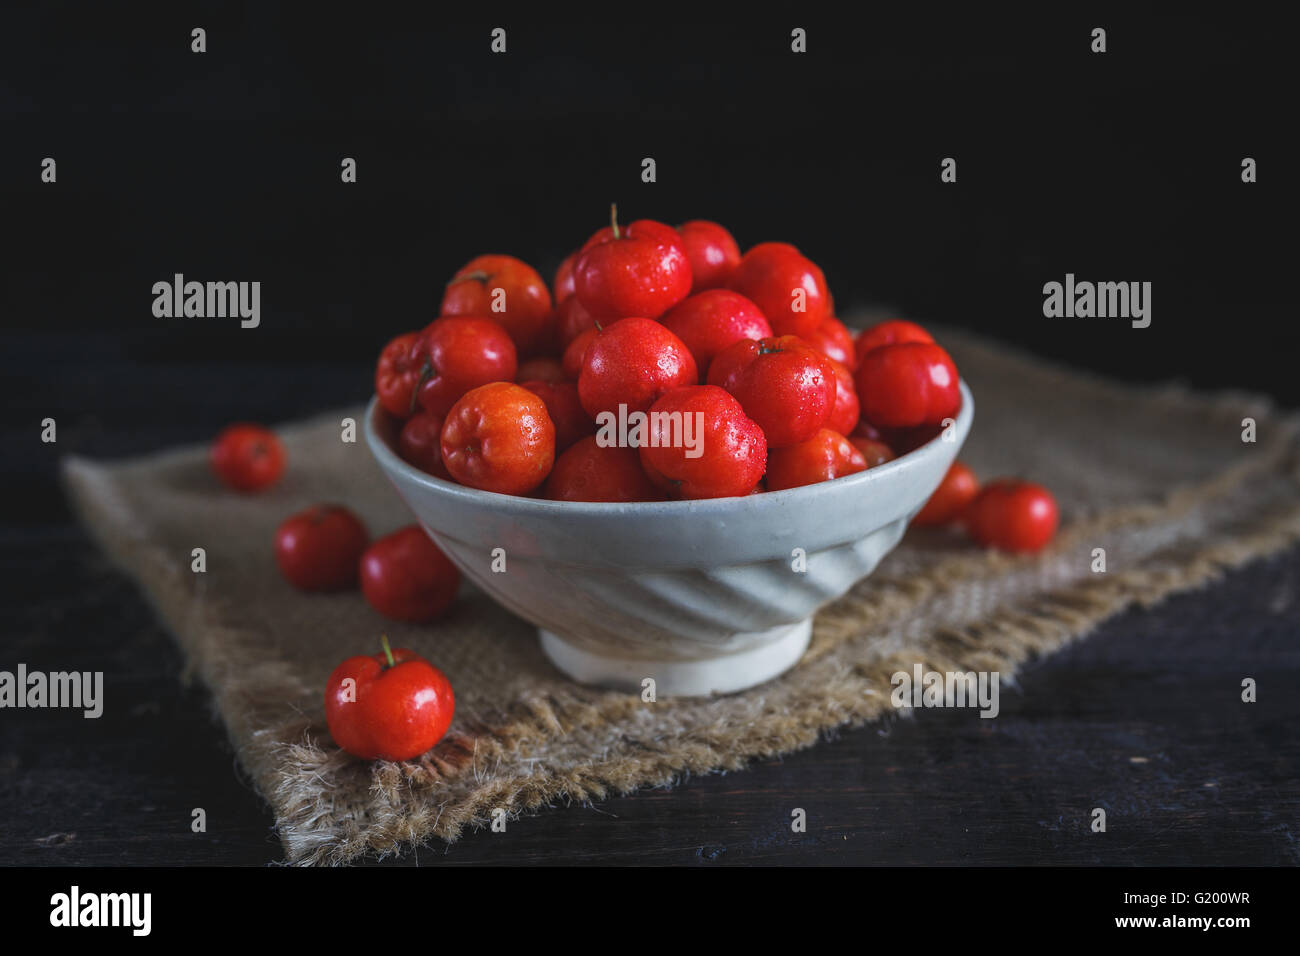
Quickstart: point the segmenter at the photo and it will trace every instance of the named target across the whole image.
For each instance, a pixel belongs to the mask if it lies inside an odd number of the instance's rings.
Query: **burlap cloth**
[[[765,686],[726,698],[643,701],[636,695],[583,688],[560,676],[540,654],[535,630],[467,586],[448,618],[424,627],[382,621],[356,592],[332,596],[299,595],[279,577],[270,548],[273,532],[285,515],[318,501],[340,501],[356,509],[377,536],[413,520],[364,446],[340,441],[340,419],[358,407],[281,429],[292,463],[281,485],[249,498],[222,490],[208,470],[204,448],[187,448],[111,465],[70,458],[64,472],[72,500],[103,548],[140,584],[178,640],[193,672],[209,687],[243,765],[273,809],[288,861],[341,864],[367,852],[388,854],[433,837],[451,840],[503,808],[512,816],[564,799],[586,801],[703,772],[741,769],[748,761],[806,747],[837,726],[867,722],[890,711],[890,675],[919,661],[929,670],[999,670],[1006,680],[1029,656],[1051,652],[1129,604],[1148,604],[1300,538],[1298,423],[1248,395],[1197,396],[1177,387],[1135,389],[1075,373],[950,332],[945,340],[976,397],[976,424],[962,456],[982,477],[1019,474],[1049,485],[1061,503],[1064,529],[1046,555],[1024,559],[985,553],[952,533],[912,531],[871,577],[818,616],[811,646],[797,668]],[[335,748],[323,721],[322,692],[331,669],[348,655],[373,651],[381,632],[431,658],[452,679],[458,704],[452,731],[432,753],[410,763],[362,763]],[[191,572],[191,548],[206,548],[207,573]],[[1242,418],[1256,419],[1258,442],[1242,442]],[[1105,548],[1106,572],[1092,572],[1093,548]]]

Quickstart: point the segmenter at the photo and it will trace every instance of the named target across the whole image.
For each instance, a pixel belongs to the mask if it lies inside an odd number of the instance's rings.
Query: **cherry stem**
[[[389,641],[385,633],[384,635],[381,635],[381,644],[384,652],[387,658],[387,666],[390,668],[396,666],[396,662],[393,656]]]
[[[611,203],[611,225],[613,238],[616,240],[620,238],[620,232],[617,217],[617,207],[616,203]]]

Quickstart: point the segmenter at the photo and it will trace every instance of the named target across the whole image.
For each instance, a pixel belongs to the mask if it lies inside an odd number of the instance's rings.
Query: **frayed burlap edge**
[[[435,837],[453,842],[467,829],[487,825],[491,811],[502,808],[515,817],[564,799],[581,802],[677,782],[686,775],[740,769],[751,761],[809,747],[837,728],[862,725],[892,712],[885,693],[891,673],[920,659],[935,670],[987,669],[1010,677],[1030,658],[1055,651],[1130,605],[1152,606],[1172,593],[1206,584],[1227,570],[1300,542],[1300,507],[1261,513],[1197,548],[1178,547],[1171,567],[1155,563],[1114,572],[1001,609],[970,628],[939,631],[910,649],[908,657],[874,658],[852,666],[832,684],[807,689],[782,713],[766,713],[740,730],[699,727],[662,750],[634,749],[596,758],[582,767],[487,779],[455,805],[437,805],[430,794],[437,782],[494,762],[563,733],[624,717],[639,704],[634,695],[594,697],[583,689],[520,702],[508,720],[479,735],[462,733],[448,743],[470,755],[467,761],[449,761],[432,754],[412,763],[361,765],[335,749],[322,749],[308,732],[314,721],[305,714],[286,721],[282,701],[313,691],[244,630],[203,617],[200,576],[186,574],[170,555],[130,529],[129,515],[104,474],[91,464],[70,458],[63,475],[79,513],[110,558],[134,576],[150,582],[149,594],[163,620],[180,636],[190,669],[210,690],[244,768],[273,807],[289,862],[300,864],[343,864],[369,853],[383,858]],[[806,663],[863,633],[876,620],[904,612],[973,568],[1027,560],[972,551],[943,559],[923,578],[900,581],[883,603],[878,590],[869,608],[850,595],[820,614]],[[1300,483],[1293,459],[1295,421],[1276,433],[1285,436],[1203,484],[1175,490],[1164,502],[1111,511],[1067,528],[1054,547],[1064,547],[1113,527],[1176,519],[1181,512],[1223,495],[1253,475],[1281,467]],[[367,773],[372,800],[363,821],[338,819],[334,788]],[[1244,408],[1238,396],[1223,396],[1214,411],[1235,415]],[[1178,403],[1184,396],[1171,391],[1166,399]]]

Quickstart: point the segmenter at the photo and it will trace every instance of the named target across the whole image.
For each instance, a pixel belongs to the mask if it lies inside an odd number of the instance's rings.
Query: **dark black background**
[[[713,218],[731,227],[744,247],[767,239],[791,240],[824,267],[842,313],[875,302],[919,319],[963,325],[1114,374],[1253,388],[1300,401],[1287,361],[1300,341],[1288,311],[1280,187],[1288,171],[1278,144],[1290,124],[1276,26],[1252,17],[972,11],[899,19],[759,19],[703,24],[662,13],[633,24],[509,23],[509,53],[489,53],[490,22],[429,25],[259,5],[180,8],[126,22],[120,12],[8,15],[3,50],[5,141],[0,170],[7,231],[18,241],[7,259],[7,324],[60,337],[65,354],[106,347],[149,369],[181,362],[324,361],[364,370],[386,337],[430,320],[449,274],[478,252],[512,252],[546,274],[620,205],[625,218]],[[178,271],[197,279],[261,280],[264,326],[250,331],[223,320],[153,318],[151,284]],[[1118,319],[1044,319],[1041,286],[1069,272],[1083,279],[1152,281],[1153,326],[1137,331]],[[791,21],[809,30],[809,53],[789,52]],[[189,52],[189,28],[202,22],[208,31],[208,53]],[[38,181],[42,157],[58,159],[58,185]],[[359,183],[340,183],[341,157],[357,158]],[[1090,53],[1090,29],[1108,28],[1108,53]],[[1240,182],[1242,157],[1259,161],[1259,183]],[[958,183],[940,183],[939,161],[957,158]],[[641,159],[656,158],[658,182],[641,183]],[[364,374],[348,398],[366,393]]]
[[[8,421],[30,428],[48,415],[60,422],[62,449],[114,454],[97,439],[102,414],[153,419],[166,434],[139,429],[140,441],[206,438],[229,420],[277,421],[368,396],[373,358],[386,339],[433,318],[445,280],[471,256],[489,251],[520,255],[549,277],[561,258],[607,220],[611,200],[630,218],[713,218],[729,226],[743,245],[789,239],[823,266],[842,314],[877,305],[917,319],[970,327],[1036,352],[1121,377],[1251,389],[1300,405],[1291,251],[1281,194],[1288,156],[1279,146],[1290,126],[1282,26],[1258,16],[933,10],[915,17],[746,18],[703,24],[661,10],[636,23],[417,22],[350,10],[347,15],[262,3],[164,6],[147,15],[69,5],[0,14],[0,109],[5,117],[0,182],[6,249],[0,304],[9,367],[3,385]],[[180,272],[192,279],[262,281],[262,326],[245,330],[234,319],[154,319],[152,284]],[[1153,282],[1151,327],[1133,330],[1124,319],[1045,319],[1042,286],[1070,272],[1082,279]],[[508,53],[491,54],[488,34],[499,23],[508,27]],[[130,394],[113,393],[108,368],[132,370]],[[790,53],[791,22],[808,29],[808,54]],[[189,52],[192,26],[208,29],[208,53]],[[1090,53],[1092,27],[1108,29],[1108,53]],[[940,183],[940,160],[957,158],[958,183]],[[1241,183],[1242,157],[1258,160],[1260,182]],[[340,182],[342,157],[358,160],[358,183]],[[58,160],[58,183],[39,181],[44,156]],[[656,158],[658,182],[640,181],[643,157]],[[47,494],[40,469],[28,473],[32,494]]]
[[[627,219],[718,219],[746,246],[768,239],[791,240],[824,267],[842,315],[866,305],[982,331],[1032,351],[1125,378],[1255,390],[1298,404],[1291,252],[1280,191],[1289,155],[1279,145],[1293,123],[1282,27],[1252,14],[931,10],[907,21],[873,11],[703,23],[651,6],[638,23],[411,22],[402,16],[258,5],[171,4],[146,13],[55,4],[0,14],[0,227],[3,231],[3,632],[15,659],[39,666],[107,670],[130,701],[90,729],[60,713],[4,717],[0,753],[0,862],[259,862],[278,858],[265,808],[235,773],[202,691],[178,687],[179,657],[129,583],[105,565],[70,517],[54,474],[65,453],[117,456],[208,438],[230,420],[281,421],[368,397],[373,356],[389,336],[430,321],[451,272],[478,252],[512,252],[549,275],[562,256],[605,222],[613,200]],[[997,731],[947,715],[907,723],[882,744],[873,729],[748,772],[523,822],[508,846],[481,833],[424,861],[1295,863],[1294,789],[1296,705],[1274,695],[1259,722],[1240,706],[1200,704],[1250,667],[1294,687],[1294,596],[1300,559],[1295,551],[1151,614],[1128,613],[1086,644],[1027,673],[1024,700],[1008,695]],[[1044,319],[1041,286],[1069,271],[1083,279],[1152,281],[1153,325],[1140,331],[1117,319]],[[262,281],[262,327],[243,331],[234,319],[154,319],[151,286],[178,271],[193,279]],[[1091,843],[1081,820],[1097,804],[1129,815],[1122,838]],[[787,805],[819,794],[807,840],[790,839]],[[190,835],[188,809],[208,805],[213,833]],[[489,53],[489,29],[508,28],[508,54]],[[58,419],[58,445],[37,442],[43,417]],[[1089,53],[1091,27],[1108,28],[1108,53]],[[808,54],[788,50],[794,25],[808,29]],[[207,28],[208,53],[190,53],[191,27]],[[359,183],[340,183],[342,157],[357,158]],[[1240,182],[1242,157],[1259,161],[1259,183]],[[940,183],[939,161],[957,158],[958,183]],[[58,160],[58,184],[39,182],[43,157]],[[640,182],[642,157],[657,159],[658,182]]]

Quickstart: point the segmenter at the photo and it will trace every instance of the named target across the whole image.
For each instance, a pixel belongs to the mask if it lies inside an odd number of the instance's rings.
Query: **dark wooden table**
[[[399,863],[856,864],[940,864],[1293,865],[1300,862],[1300,640],[1300,548],[1230,573],[1213,587],[1175,597],[1154,610],[1122,613],[1085,640],[1024,670],[1018,690],[1004,692],[996,721],[944,710],[842,733],[815,748],[736,773],[688,779],[675,789],[648,791],[586,807],[560,805],[510,825],[507,834],[473,833],[452,846],[431,845]],[[33,334],[11,340],[8,384],[17,386],[3,425],[2,666],[105,671],[108,704],[98,721],[59,711],[0,711],[0,864],[267,864],[283,859],[269,811],[239,769],[204,688],[182,684],[180,653],[131,582],[111,568],[73,520],[54,478],[60,454],[125,455],[209,437],[225,421],[261,417],[273,394],[286,419],[365,397],[366,371],[354,366],[207,366],[143,369],[113,359],[114,343],[106,336],[77,359],[59,357],[60,339]],[[59,395],[21,388],[50,368],[58,365]],[[59,444],[40,444],[38,422],[47,414],[59,420]],[[1087,826],[1094,806],[1108,810],[1108,833],[1094,835]],[[1258,681],[1258,703],[1240,702],[1240,681],[1248,675]],[[790,833],[790,810],[807,810],[807,833]],[[191,809],[206,809],[208,832],[190,832]]]

